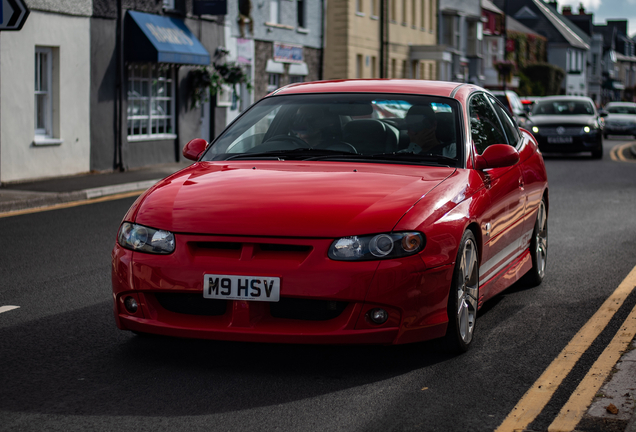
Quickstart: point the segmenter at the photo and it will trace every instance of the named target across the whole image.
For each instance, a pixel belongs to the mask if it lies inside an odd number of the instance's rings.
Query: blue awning
[[[125,26],[125,48],[126,60],[130,62],[145,62],[170,63],[196,65],[210,65],[210,55],[201,43],[192,33],[181,19],[132,11],[127,11]]]

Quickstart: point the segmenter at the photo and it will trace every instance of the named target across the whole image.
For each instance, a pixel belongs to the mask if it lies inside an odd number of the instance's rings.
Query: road
[[[583,327],[636,264],[636,162],[611,159],[611,148],[627,143],[614,137],[605,141],[605,159],[598,161],[585,156],[545,156],[550,185],[548,270],[543,285],[532,289],[514,286],[485,305],[478,316],[475,346],[466,354],[451,357],[434,342],[392,347],[356,346],[301,346],[254,344],[138,337],[115,329],[110,294],[110,252],[120,220],[135,198],[130,198],[0,219],[0,311],[0,353],[0,430],[87,430],[186,431],[199,430],[246,431],[269,430],[292,431],[374,431],[403,430],[440,431],[494,431],[571,339]],[[546,430],[636,303],[636,292],[632,292],[529,426],[531,430]]]

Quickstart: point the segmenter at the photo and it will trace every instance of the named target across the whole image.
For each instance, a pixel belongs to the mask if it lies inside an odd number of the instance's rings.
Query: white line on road
[[[7,311],[13,310],[19,308],[19,306],[13,306],[9,305],[7,306],[0,306],[0,313],[9,312]]]

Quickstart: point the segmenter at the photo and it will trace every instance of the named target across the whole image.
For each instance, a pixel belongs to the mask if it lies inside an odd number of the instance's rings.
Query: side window
[[[502,129],[498,118],[487,99],[483,94],[478,94],[473,96],[470,102],[470,111],[471,133],[476,150],[480,155],[489,146],[493,144],[499,144],[508,142]]]
[[[497,114],[501,120],[504,130],[508,138],[508,143],[514,146],[516,146],[519,140],[520,135],[518,130],[514,122],[510,117],[506,111],[499,105],[495,99],[490,96],[487,98],[489,98]]]

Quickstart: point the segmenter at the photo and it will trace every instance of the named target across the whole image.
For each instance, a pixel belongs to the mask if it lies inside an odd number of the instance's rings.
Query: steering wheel
[[[330,141],[326,142],[323,142],[312,148],[321,149],[337,151],[348,152],[354,154],[358,153],[355,147],[349,143],[342,141]]]

